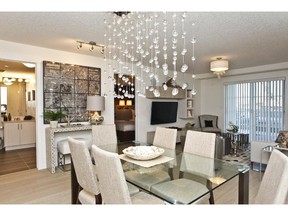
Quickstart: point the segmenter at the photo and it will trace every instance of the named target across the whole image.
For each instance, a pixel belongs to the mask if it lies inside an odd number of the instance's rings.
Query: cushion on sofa
[[[288,143],[288,131],[280,131],[275,141],[277,143],[281,143],[285,142]]]

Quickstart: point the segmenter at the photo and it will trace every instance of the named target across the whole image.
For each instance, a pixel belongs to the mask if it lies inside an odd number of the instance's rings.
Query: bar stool
[[[66,162],[67,157],[70,157],[71,153],[69,146],[68,139],[64,139],[57,142],[58,156],[58,166],[61,170],[65,172],[66,171],[70,171],[70,167],[68,163],[67,165]],[[91,146],[88,139],[84,138],[73,138],[80,141],[85,141],[89,148],[89,150]]]

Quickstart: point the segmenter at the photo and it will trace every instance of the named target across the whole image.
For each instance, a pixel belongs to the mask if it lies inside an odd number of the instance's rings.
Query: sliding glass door
[[[225,87],[225,126],[228,130],[230,121],[239,126],[239,132],[244,133],[248,133],[250,140],[267,141],[275,141],[279,131],[283,130],[284,122],[284,118],[285,80],[283,79],[278,79],[276,80],[271,80],[226,84]]]

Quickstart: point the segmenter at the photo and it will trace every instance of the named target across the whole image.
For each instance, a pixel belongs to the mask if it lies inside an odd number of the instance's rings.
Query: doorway
[[[114,81],[115,79],[114,86],[114,117],[116,128],[118,141],[121,142],[130,141],[135,140],[135,81],[134,76],[130,75],[124,75],[114,74]]]
[[[0,100],[1,104],[0,137],[0,142],[2,139],[2,145],[0,144],[0,164],[1,170],[0,175],[29,169],[36,168],[36,129],[35,125],[36,107],[35,93],[36,87],[35,78],[35,64],[29,63],[29,65],[24,65],[24,62],[9,60],[4,60],[0,59]]]

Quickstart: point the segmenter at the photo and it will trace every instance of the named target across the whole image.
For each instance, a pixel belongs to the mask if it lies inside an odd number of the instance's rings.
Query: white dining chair
[[[214,197],[212,192],[208,193],[210,191],[207,189],[212,187],[209,177],[213,175],[214,169],[214,165],[213,161],[208,158],[214,158],[215,145],[215,141],[216,135],[212,133],[208,133],[189,130],[187,133],[183,153],[181,160],[179,179],[176,179],[162,183],[151,186],[151,191],[161,197],[176,197],[181,203],[186,204],[193,202],[199,195],[203,194],[207,194],[200,199],[193,203],[196,204],[207,204],[206,199],[209,199],[210,204],[214,204]],[[205,181],[205,185],[203,182],[185,178],[185,173],[191,174],[204,179]],[[184,153],[189,153],[201,156],[202,157],[206,157],[209,159],[195,159]],[[173,190],[170,188],[175,188],[176,185],[178,190]]]
[[[99,182],[102,198],[104,204],[164,204],[164,202],[160,199],[144,192],[139,192],[133,195],[130,195],[129,192],[124,174],[121,162],[118,154],[116,153],[106,151],[101,149],[94,144],[92,147],[92,155],[94,156],[96,168],[99,180]]]
[[[202,156],[212,158],[214,158],[215,152],[215,144],[216,134],[214,133],[202,132],[190,130],[188,130],[186,136],[184,147],[183,151],[186,152],[199,155]]]
[[[153,172],[149,170],[149,172],[145,172],[145,168],[141,168],[141,172],[138,171],[140,170],[133,170],[127,171],[125,172],[125,176],[128,181],[138,185],[142,187],[144,189],[149,191],[152,185],[153,185],[173,179],[173,166],[175,165],[176,161],[176,155],[175,151],[177,135],[177,129],[176,129],[157,127],[156,130],[154,138],[153,143],[154,146],[166,148],[164,155],[168,157],[171,157],[175,159],[169,162],[168,162],[166,167],[155,169]]]
[[[269,160],[263,177],[258,191],[256,196],[254,204],[284,204],[287,196],[288,188],[288,156],[276,149],[275,148],[272,152]]]
[[[99,125],[92,125],[92,145],[101,146],[106,146],[106,150],[108,150],[116,153],[117,151],[118,153],[116,126],[115,124],[108,124],[104,125],[103,124]],[[127,184],[130,194],[132,195],[139,192],[139,188],[127,182]]]
[[[77,179],[78,182],[82,189],[80,191],[78,195],[78,201],[82,204],[100,204],[102,203],[101,198],[99,187],[99,183],[96,176],[95,170],[93,166],[90,154],[87,146],[84,141],[77,140],[73,138],[69,137],[68,136],[68,141],[72,159]]]
[[[117,140],[116,125],[114,124],[108,124],[104,125],[102,124],[100,125],[92,125],[92,145],[100,146],[103,145],[109,145],[113,144],[117,145]]]

